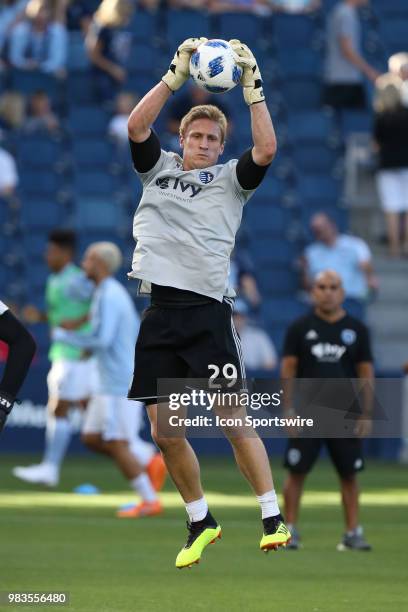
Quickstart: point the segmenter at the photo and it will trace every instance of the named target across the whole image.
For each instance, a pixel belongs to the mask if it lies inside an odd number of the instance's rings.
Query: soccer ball
[[[212,39],[202,43],[192,55],[190,62],[190,74],[195,84],[201,88],[213,94],[224,93],[235,87],[240,81],[242,74],[242,69],[235,61],[236,56],[230,44],[226,41],[219,39]]]

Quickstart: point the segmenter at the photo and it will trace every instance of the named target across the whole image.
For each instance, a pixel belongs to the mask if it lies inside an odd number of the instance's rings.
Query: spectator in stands
[[[54,113],[51,108],[51,103],[49,97],[45,91],[39,90],[31,95],[29,102],[29,115],[24,124],[24,131],[28,133],[47,133],[51,135],[58,133],[60,126],[59,119]]]
[[[319,9],[321,5],[321,0],[269,0],[274,12],[283,12],[295,14],[301,14],[310,13],[315,11]]]
[[[262,298],[258,289],[257,282],[253,271],[253,267],[248,257],[241,251],[234,250],[231,257],[229,275],[228,279],[229,285],[233,287],[237,294],[244,298],[251,308],[253,312],[257,311],[262,301]]]
[[[327,53],[326,58],[324,80],[325,84],[324,103],[335,108],[364,109],[366,105],[366,101],[364,85],[364,77],[373,82],[380,76],[379,72],[365,61],[361,53],[361,28],[357,8],[367,4],[369,0],[342,0],[332,10],[329,16],[326,34]]]
[[[23,17],[25,9],[28,3],[28,0],[3,0],[2,5],[0,8],[0,70],[5,68],[4,58],[6,45],[10,29]]]
[[[103,0],[94,15],[86,40],[88,53],[93,66],[93,71],[96,101],[109,101],[117,94],[121,86],[127,80],[127,73],[126,68],[131,51],[132,35],[127,27],[134,9],[130,0]]]
[[[7,197],[13,195],[16,187],[18,183],[18,177],[16,165],[14,159],[10,153],[4,149],[0,148],[0,197]]]
[[[108,135],[114,140],[117,145],[121,147],[125,146],[128,154],[129,139],[127,122],[128,123],[129,116],[138,101],[138,97],[132,93],[128,92],[123,92],[117,95],[115,104],[116,108],[115,114],[110,121],[108,128]]]
[[[395,54],[394,54],[389,58],[388,62],[388,66],[389,72],[394,74],[400,77],[404,81],[408,80],[408,52],[400,52]]]
[[[277,354],[274,345],[266,332],[259,327],[254,325],[248,321],[249,309],[245,301],[237,298],[234,308],[233,320],[241,340],[242,349],[245,367],[251,370],[273,370],[277,365]]]
[[[23,97],[20,93],[13,91],[7,91],[0,96],[0,133],[7,133],[20,128],[24,122],[25,112],[25,102]]]
[[[192,84],[185,92],[174,99],[170,105],[167,114],[167,130],[173,147],[179,150],[179,128],[181,120],[184,116],[192,107],[207,104],[215,104],[226,116],[228,120],[228,133],[227,138],[230,139],[233,129],[230,114],[228,107],[224,101],[220,102],[218,97],[212,95],[208,92]]]
[[[67,56],[67,48],[68,42],[66,29],[63,20],[64,13],[61,8],[53,14],[50,4],[43,0],[30,0],[27,6],[25,19],[13,27],[10,37],[9,59],[12,66],[22,70],[32,71],[36,70],[59,77],[65,76],[65,68]],[[64,6],[66,1],[62,0]]]
[[[374,123],[374,140],[379,153],[379,169],[377,175],[377,183],[381,204],[385,215],[390,255],[398,258],[402,253],[408,256],[408,112],[408,108],[402,104],[401,93],[403,83],[399,76],[389,73],[382,76],[377,80],[374,107],[376,112]],[[400,215],[402,216],[403,226],[402,237],[400,233]]]
[[[210,11],[215,13],[236,12],[254,13],[260,15],[266,15],[270,13],[270,7],[269,0],[209,0],[207,4]]]
[[[314,280],[319,273],[329,268],[338,273],[341,278],[346,298],[345,307],[353,316],[364,318],[364,307],[371,291],[378,289],[378,282],[373,269],[370,250],[367,244],[360,238],[344,234],[339,234],[336,224],[325,213],[317,213],[312,217],[310,226],[316,240],[306,248],[302,259],[303,269],[303,285],[309,291],[313,286]]]

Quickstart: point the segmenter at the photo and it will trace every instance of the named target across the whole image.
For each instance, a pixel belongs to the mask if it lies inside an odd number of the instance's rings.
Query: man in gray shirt
[[[161,150],[159,140],[151,127],[172,94],[188,80],[190,55],[207,39],[187,39],[178,49],[163,80],[146,94],[131,113],[128,125],[133,163],[143,185],[143,194],[135,215],[133,231],[136,245],[130,277],[139,279],[141,293],[151,293],[151,305],[144,314],[136,346],[134,376],[128,398],[142,400],[146,404],[154,438],[162,453],[169,472],[184,501],[189,518],[189,536],[176,561],[176,567],[183,568],[199,562],[204,548],[221,536],[221,528],[209,511],[201,484],[198,460],[189,443],[180,434],[162,435],[158,426],[164,407],[158,394],[157,383],[159,379],[189,379],[215,379],[228,391],[241,389],[240,382],[245,378],[240,341],[232,320],[233,291],[228,285],[229,260],[241,219],[243,207],[262,180],[276,152],[276,137],[263,92],[261,75],[254,56],[247,46],[236,40],[230,41],[244,72],[241,80],[245,100],[250,110],[253,144],[239,159],[219,165],[218,160],[223,151],[227,124],[224,114],[214,105],[194,106],[181,121],[180,140],[183,156]],[[255,492],[261,507],[264,533],[260,545],[261,551],[286,545],[290,537],[279,510],[268,459],[263,443],[252,428],[244,433],[233,428],[225,432],[231,442],[238,465]],[[229,376],[235,387],[225,383]]]
[[[364,76],[374,83],[380,73],[368,64],[361,55],[361,26],[357,9],[367,4],[369,0],[343,0],[334,7],[328,18],[326,37],[327,50],[324,79],[326,85],[324,97],[325,103],[336,108],[365,108],[365,103]]]

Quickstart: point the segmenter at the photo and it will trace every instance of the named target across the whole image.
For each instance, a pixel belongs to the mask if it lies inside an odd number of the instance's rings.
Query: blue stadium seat
[[[342,110],[340,116],[340,125],[343,138],[346,138],[350,133],[359,132],[371,133],[373,120],[372,113],[368,111],[364,111]]]
[[[310,48],[288,48],[284,48],[278,49],[277,57],[280,67],[282,75],[286,78],[301,77],[305,77],[320,78],[323,67],[323,59],[321,53]]]
[[[313,16],[303,15],[296,15],[284,13],[278,13],[273,16],[274,33],[279,47],[297,47],[310,48],[315,40],[319,32],[318,23]]]
[[[90,105],[94,100],[94,96],[93,81],[90,72],[78,71],[79,70],[73,71],[73,70],[68,73],[66,84],[66,92],[67,102],[69,106],[78,105]]]
[[[30,261],[37,259],[43,259],[47,243],[47,232],[34,232],[28,228],[24,234],[22,238],[22,244],[24,248],[24,252],[27,258],[28,266]]]
[[[314,143],[310,143],[302,146],[298,145],[294,147],[291,155],[295,166],[295,169],[302,173],[314,172],[315,173],[331,173],[333,170],[338,159],[338,155],[336,151],[330,148],[326,144]]]
[[[157,68],[157,57],[156,49],[151,44],[141,42],[137,42],[132,45],[132,49],[129,58],[127,69],[135,73],[151,73]]]
[[[253,201],[261,201],[269,206],[273,204],[282,200],[285,194],[286,182],[275,177],[271,176],[267,174],[257,189],[253,197]],[[251,201],[249,205],[251,205]]]
[[[262,316],[268,329],[279,324],[284,325],[288,325],[295,319],[308,311],[309,307],[306,305],[293,298],[275,298],[266,300],[262,303],[261,312]]]
[[[79,198],[76,204],[75,226],[83,230],[93,230],[97,231],[106,229],[108,231],[123,224],[122,210],[119,204],[112,199],[106,199],[106,192],[104,197],[95,197]]]
[[[374,0],[372,3],[374,10],[379,14],[382,19],[391,15],[403,17],[403,16],[408,17],[408,5],[406,0]]]
[[[297,272],[289,266],[285,265],[286,266],[279,266],[269,267],[257,276],[259,288],[263,297],[287,295],[294,296],[299,287],[299,276]]]
[[[38,170],[24,169],[21,173],[19,187],[24,194],[36,194],[40,196],[53,197],[64,187],[64,180],[62,176],[53,172],[42,170]]]
[[[84,36],[82,32],[78,31],[69,31],[68,54],[67,67],[69,71],[73,70],[84,71],[88,70],[90,66],[89,58],[86,50]]]
[[[65,220],[65,210],[63,206],[57,202],[46,199],[39,199],[29,198],[22,201],[20,216],[23,226],[29,231],[43,230],[47,231],[64,224]]]
[[[256,53],[256,47],[258,46],[263,33],[263,20],[259,17],[253,14],[247,13],[233,13],[219,13],[217,20],[216,37],[227,40],[232,39],[238,39],[243,41],[251,47]]]
[[[104,137],[106,134],[109,118],[107,113],[97,106],[85,106],[71,109],[68,119],[68,124],[70,129],[75,136],[81,135],[92,136],[99,136]]]
[[[407,19],[402,18],[399,16],[393,16],[380,21],[380,36],[386,48],[391,54],[405,49],[407,45],[408,31]]]
[[[349,211],[347,208],[341,207],[329,202],[325,203],[316,203],[315,205],[310,204],[301,208],[301,223],[303,231],[303,235],[306,240],[311,241],[313,238],[310,228],[310,221],[312,216],[317,213],[325,213],[331,218],[338,227],[339,231],[344,232],[348,230],[349,226]]]
[[[106,172],[94,171],[78,171],[74,180],[74,188],[75,192],[84,196],[102,196],[106,197],[107,195],[111,196],[117,187],[117,180],[112,176]]]
[[[311,111],[291,113],[288,118],[287,125],[289,139],[293,143],[310,143],[314,142],[327,143],[330,137],[334,132],[335,128],[331,114],[326,114],[320,111]]]
[[[145,73],[138,73],[130,72],[125,85],[125,89],[133,92],[141,96],[148,92],[156,83],[157,85],[158,79],[154,75]]]
[[[313,205],[320,206],[336,204],[341,194],[342,187],[342,183],[328,176],[324,176],[317,174],[310,174],[306,175],[299,175],[297,178],[297,190],[301,201],[301,205],[307,207]]]
[[[22,71],[14,69],[10,71],[10,79],[9,88],[23,94],[28,95],[40,90],[45,91],[54,103],[58,100],[62,84],[62,82],[50,75],[37,71]]]
[[[263,205],[259,206],[254,202],[250,202],[245,209],[244,218],[244,222],[255,236],[263,237],[268,236],[285,235],[293,218],[293,211],[290,209],[282,208],[271,202],[269,206]]]
[[[196,10],[173,10],[167,12],[167,40],[172,49],[182,43],[186,38],[186,32],[188,32],[188,36],[195,37],[203,36],[211,39],[210,24],[209,16]]]
[[[36,136],[24,135],[18,145],[18,160],[22,168],[46,168],[53,167],[60,159],[62,152],[61,143],[54,140],[46,136]]]
[[[50,272],[45,262],[39,260],[35,261],[29,262],[26,275],[26,281],[31,291],[44,291],[45,285]]]
[[[140,41],[151,42],[157,35],[157,23],[158,19],[156,15],[147,11],[142,11],[138,9],[134,14],[130,23],[130,29],[135,40]]]
[[[322,85],[320,81],[315,80],[308,78],[299,78],[283,80],[282,85],[281,92],[283,100],[290,109],[299,110],[299,111],[316,109],[320,108],[322,99]]]
[[[37,347],[37,354],[45,355],[48,350],[50,343],[50,334],[49,327],[47,323],[37,323],[29,326],[29,330],[34,337],[36,341]]]
[[[106,167],[113,161],[113,152],[112,145],[108,142],[100,138],[81,138],[83,137],[74,139],[72,146],[72,151],[75,162],[80,168],[91,168],[95,169],[99,167]]]
[[[294,261],[299,254],[297,245],[282,238],[278,239],[264,238],[255,238],[251,241],[250,252],[258,268],[262,266],[264,270],[268,270],[268,266],[273,266],[277,264],[288,264]]]

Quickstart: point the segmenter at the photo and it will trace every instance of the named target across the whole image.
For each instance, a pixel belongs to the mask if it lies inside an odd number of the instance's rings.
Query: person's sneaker
[[[302,547],[300,534],[296,527],[292,525],[288,525],[288,529],[289,529],[291,535],[291,539],[287,542],[286,549],[289,550],[297,550]]]
[[[51,487],[57,486],[59,481],[59,475],[57,467],[48,463],[41,463],[26,467],[18,466],[12,469],[12,473],[14,476],[25,482],[36,484],[42,484]]]
[[[284,522],[282,515],[280,514],[273,517],[269,517],[262,520],[264,529],[263,537],[260,542],[260,549],[267,553],[270,550],[276,550],[280,547],[285,547],[291,541],[291,534]]]
[[[160,453],[155,453],[146,468],[146,472],[148,475],[155,491],[160,491],[162,488],[166,479],[167,473],[167,469],[165,465],[164,461]]]
[[[221,538],[221,529],[209,511],[206,517],[201,521],[191,522],[187,521],[187,526],[189,533],[186,543],[177,556],[175,565],[179,570],[199,563],[203,551],[206,546],[211,543],[215,543],[216,540]]]
[[[367,551],[371,551],[372,549],[371,545],[365,540],[362,527],[360,526],[350,532],[347,532],[343,537],[342,541],[337,545],[337,550],[340,551],[352,550]]]
[[[138,504],[133,503],[124,505],[118,510],[116,514],[118,518],[139,518],[146,517],[155,516],[163,512],[163,506],[159,500],[154,500],[156,501],[150,502],[144,501]]]

